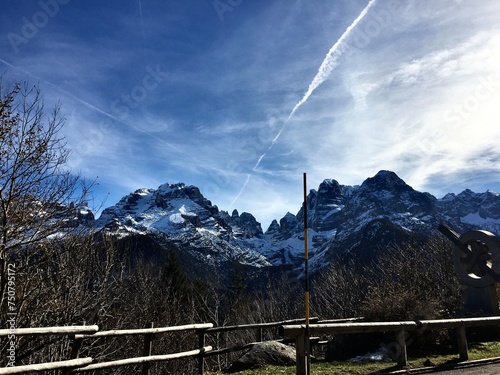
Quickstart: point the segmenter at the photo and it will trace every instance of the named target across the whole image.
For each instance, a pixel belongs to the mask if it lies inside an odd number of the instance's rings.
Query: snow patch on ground
[[[355,363],[374,362],[389,361],[387,362],[392,361],[392,360],[388,353],[387,349],[383,348],[381,348],[375,352],[368,353],[364,355],[361,356],[357,356],[348,360],[350,362]]]

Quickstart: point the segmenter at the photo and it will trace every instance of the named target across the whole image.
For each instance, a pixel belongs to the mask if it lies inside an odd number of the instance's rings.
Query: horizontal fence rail
[[[208,334],[212,333],[229,331],[249,329],[275,328],[278,328],[282,326],[297,323],[305,322],[305,319],[296,319],[283,321],[279,322],[261,323],[257,323],[241,325],[224,326],[209,328],[205,331]],[[320,318],[313,317],[309,319],[311,323],[318,323]]]
[[[113,368],[123,366],[155,362],[166,361],[183,358],[192,357],[196,357],[201,355],[212,350],[212,346],[208,346],[200,349],[178,353],[169,354],[165,355],[154,355],[141,357],[137,357],[113,361],[91,364],[85,367],[83,367],[73,370],[72,373],[91,371],[96,370],[108,368]]]
[[[92,358],[79,358],[81,359],[68,360],[48,363],[27,365],[21,366],[12,367],[0,368],[0,374],[24,374],[32,372],[38,372],[62,369],[72,368],[90,365],[92,362]]]
[[[12,335],[16,336],[33,335],[66,335],[77,334],[94,333],[98,331],[98,325],[92,325],[90,326],[74,326],[52,327],[23,328],[9,329],[0,329],[0,337]]]
[[[91,325],[89,326],[73,326],[51,327],[20,328],[12,329],[0,329],[0,337],[19,336],[45,336],[49,335],[64,336],[72,336],[76,334],[86,334],[98,332],[98,325]],[[22,374],[36,372],[48,371],[58,369],[69,369],[77,367],[89,365],[94,360],[91,358],[77,358],[69,360],[38,364],[0,368],[0,374]]]
[[[330,323],[310,324],[311,334],[342,334],[359,333],[382,332],[390,332],[402,329],[409,331],[420,329],[424,326],[430,328],[454,328],[463,326],[468,327],[473,327],[495,325],[500,324],[500,317],[483,317],[481,318],[470,318],[454,319],[432,320],[404,321],[394,322],[370,322],[348,323]],[[294,337],[302,334],[305,329],[305,325],[284,325],[280,327],[280,334],[284,336],[289,336]]]
[[[150,328],[141,329],[119,330],[114,330],[102,331],[91,334],[79,334],[75,335],[75,339],[81,339],[103,337],[121,336],[130,335],[141,335],[152,334],[152,335],[164,333],[181,331],[194,330],[202,330],[214,327],[212,323],[203,323],[201,324],[196,324],[177,326],[168,327]]]

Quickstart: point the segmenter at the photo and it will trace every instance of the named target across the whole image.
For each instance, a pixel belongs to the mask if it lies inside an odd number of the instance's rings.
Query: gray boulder
[[[295,365],[296,361],[296,353],[294,348],[275,341],[266,341],[268,342],[257,343],[247,352],[229,367],[225,372],[230,373],[258,368],[264,365],[289,366]]]

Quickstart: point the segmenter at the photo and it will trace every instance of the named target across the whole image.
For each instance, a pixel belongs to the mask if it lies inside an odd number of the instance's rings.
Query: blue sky
[[[252,212],[266,229],[272,219],[299,210],[302,198],[302,173],[307,171],[309,188],[316,188],[323,179],[334,178],[342,184],[355,185],[383,169],[393,170],[414,188],[441,197],[448,192],[500,190],[500,3],[496,0],[276,0],[90,1],[68,0],[23,1],[3,3],[0,15],[0,73],[4,82],[27,81],[40,86],[48,109],[60,100],[66,120],[64,135],[73,152],[68,165],[89,179],[98,177],[94,205],[110,206],[130,192],[142,187],[155,188],[164,182],[181,182],[199,187],[203,194],[221,209]]]

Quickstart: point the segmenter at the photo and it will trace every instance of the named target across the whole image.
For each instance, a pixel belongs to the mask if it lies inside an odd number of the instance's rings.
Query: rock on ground
[[[266,364],[281,366],[291,366],[296,364],[296,353],[294,348],[275,341],[266,341],[268,342],[257,343],[247,352],[229,367],[225,372],[232,373],[249,369],[254,369]]]

